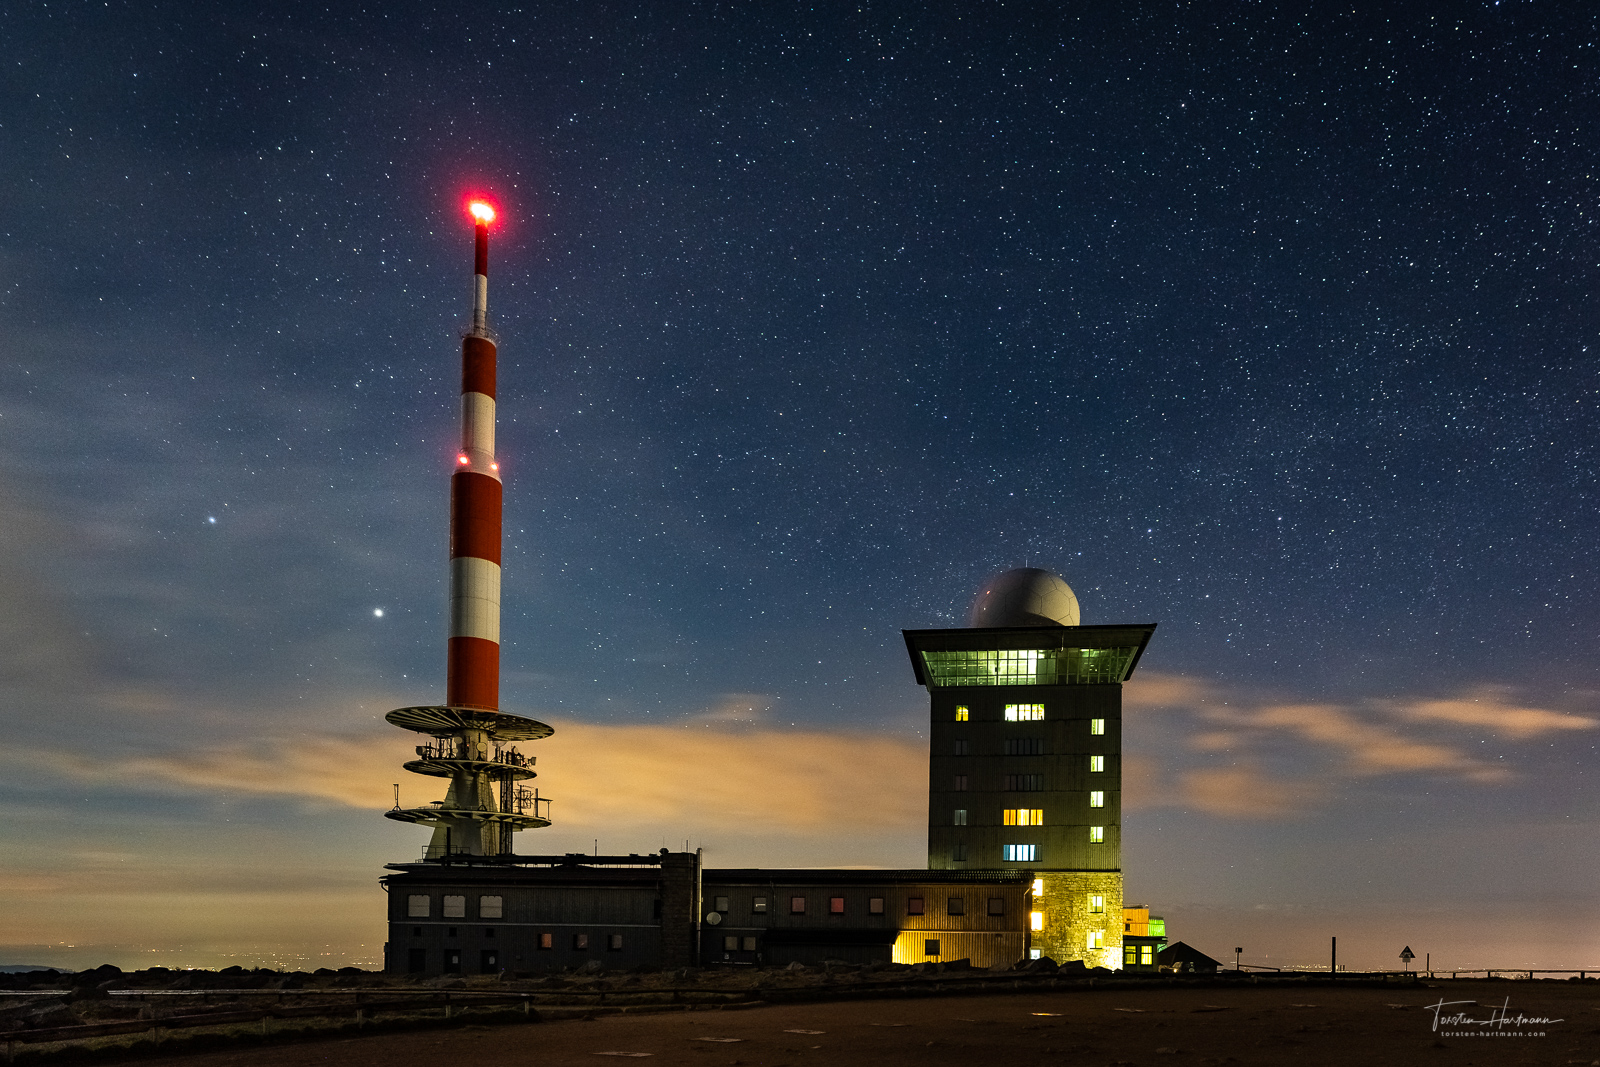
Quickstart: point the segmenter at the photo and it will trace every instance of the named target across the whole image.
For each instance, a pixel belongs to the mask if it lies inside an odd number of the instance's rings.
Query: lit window
[[[1137,951],[1136,946],[1126,944],[1124,952],[1124,961],[1125,965],[1134,965],[1136,962],[1136,957]]]
[[[408,917],[421,917],[425,918],[429,916],[431,900],[428,895],[410,895],[408,899]]]
[[[443,916],[447,918],[464,918],[466,913],[465,904],[465,895],[446,895],[443,899]]]
[[[768,908],[768,901],[766,897],[753,897],[752,911],[756,913],[766,913]]]
[[[924,897],[908,897],[906,911],[907,915],[923,915],[925,912],[925,904]]]
[[[480,897],[480,918],[503,918],[503,897],[496,895],[485,895]]]
[[[1106,731],[1105,726],[1106,720],[1102,718],[1090,719],[1090,731],[1092,735],[1104,735]]]
[[[868,913],[872,915],[880,915],[884,914],[885,908],[885,902],[884,898],[878,897],[873,897],[869,899]]]
[[[1102,826],[1091,826],[1089,829],[1089,839],[1090,843],[1103,843],[1105,838],[1105,828]]]
[[[1042,949],[1029,949],[1029,959],[1034,960],[1042,958]]]
[[[955,710],[955,721],[960,722],[964,722],[969,721],[970,715],[968,706],[957,706]]]
[[[803,896],[795,896],[791,898],[791,914],[804,914],[806,910],[806,898]]]
[[[729,897],[723,896],[718,896],[714,898],[714,910],[721,913],[726,913],[730,910],[729,905]]]
[[[1091,791],[1089,794],[1089,806],[1092,808],[1103,808],[1105,805],[1105,793],[1102,791]]]
[[[841,915],[845,913],[845,897],[830,897],[829,910],[830,914]]]
[[[1030,913],[1030,927],[1032,931],[1037,932],[1042,931],[1044,927],[1044,912],[1034,911]]]
[[[1087,936],[1087,947],[1092,950],[1103,948],[1103,931],[1090,931]]]
[[[755,951],[757,947],[757,937],[753,936],[748,936],[743,938],[743,950],[749,952]]]
[[[538,946],[540,950],[549,950],[553,948],[553,934],[548,932],[539,934],[539,939]]]
[[[924,955],[930,957],[938,957],[940,954],[940,941],[937,939],[925,939],[924,946]]]
[[[608,935],[607,947],[609,951],[620,951],[623,947],[623,935],[616,933]]]
[[[1089,769],[1091,773],[1100,773],[1105,771],[1105,757],[1101,755],[1094,755],[1089,757]]]
[[[959,826],[963,826],[967,825],[967,809],[956,809],[953,813],[953,825]]]
[[[1090,914],[1104,914],[1104,895],[1090,895],[1088,899],[1089,903],[1088,908]]]
[[[1033,881],[1032,886],[1032,892],[1035,897],[1042,896],[1044,889],[1044,880],[1041,878]]]
[[[954,791],[966,791],[968,788],[968,776],[964,775],[955,775],[953,787]]]
[[[987,914],[990,916],[1003,916],[1005,913],[1005,901],[1003,897],[989,897],[987,904]]]
[[[1040,704],[1007,704],[1004,709],[1004,717],[1007,722],[1036,721],[1044,719],[1044,706]]]
[[[964,907],[964,897],[954,896],[947,898],[947,914],[953,916],[961,916],[965,914]]]
[[[725,935],[724,940],[724,952],[738,951],[739,947],[740,939],[738,935]]]
[[[1036,858],[1037,846],[1032,844],[1003,845],[1003,857],[1006,862],[1033,862]]]
[[[1009,826],[1043,826],[1043,809],[1003,809],[1003,824]]]
[[[1139,946],[1140,954],[1140,964],[1147,966],[1153,965],[1153,946],[1147,945]]]

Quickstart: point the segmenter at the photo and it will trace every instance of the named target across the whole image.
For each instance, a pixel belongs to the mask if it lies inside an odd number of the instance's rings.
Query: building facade
[[[1123,913],[1121,847],[1121,685],[1132,674],[1156,626],[1077,626],[1077,601],[1058,577],[1031,570],[1010,572],[980,598],[973,617],[987,624],[968,628],[904,631],[916,679],[930,694],[929,868],[937,871],[1032,870],[1034,878],[1030,916],[1031,950],[1053,959],[1116,968],[1122,965]],[[1071,609],[1053,611],[1064,623],[1048,615],[1052,600]],[[1010,603],[995,604],[995,593],[1008,593]]]

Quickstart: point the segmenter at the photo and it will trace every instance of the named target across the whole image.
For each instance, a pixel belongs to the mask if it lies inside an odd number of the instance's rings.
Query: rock
[[[597,960],[589,960],[578,968],[578,973],[592,975],[601,973],[604,969],[603,964]]]
[[[1086,964],[1081,960],[1069,960],[1059,965],[1058,973],[1065,975],[1069,974],[1074,975],[1085,975],[1089,972]]]
[[[944,962],[943,967],[947,970],[969,970],[973,969],[970,957],[956,960]]]
[[[791,961],[784,969],[791,972],[806,971],[806,965],[798,961]]]

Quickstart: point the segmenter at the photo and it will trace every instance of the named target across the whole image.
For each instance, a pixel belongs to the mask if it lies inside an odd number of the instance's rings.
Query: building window
[[[1003,846],[1003,857],[1006,862],[1035,862],[1037,846],[1033,844],[1009,844]]]
[[[1148,966],[1153,965],[1153,946],[1147,945],[1139,946],[1141,965]]]
[[[1042,738],[1006,738],[1004,744],[1004,754],[1010,756],[1025,756],[1042,755],[1044,750],[1044,742]]]
[[[990,916],[1003,916],[1005,913],[1005,901],[1003,897],[989,897],[988,902],[987,914]]]
[[[1126,945],[1124,951],[1124,963],[1128,966],[1134,965],[1136,962],[1137,947],[1133,945]]]
[[[1105,757],[1102,755],[1093,755],[1089,757],[1089,771],[1092,773],[1102,773],[1105,769]]]
[[[965,722],[969,721],[970,715],[968,706],[957,706],[955,709],[955,721],[960,722]]]
[[[608,935],[607,944],[608,951],[620,951],[623,947],[623,935],[615,933]]]
[[[447,929],[446,936],[450,938],[454,938],[458,936],[458,927],[449,927]]]
[[[729,898],[725,896],[718,896],[714,898],[714,910],[720,913],[726,913],[730,910],[729,905]]]
[[[923,897],[908,897],[906,911],[907,915],[923,915],[925,912],[925,901]]]
[[[768,898],[764,897],[755,897],[753,900],[752,909],[754,913],[763,914],[767,912],[768,908]]]
[[[1105,793],[1102,791],[1091,791],[1089,794],[1089,806],[1092,808],[1101,808],[1105,807]]]
[[[829,913],[835,915],[841,915],[845,913],[845,898],[841,896],[830,897],[829,904]]]
[[[417,937],[421,937],[423,934],[423,928],[419,926],[412,927],[412,936]]]
[[[496,934],[496,928],[492,927],[484,927],[484,938],[494,938]]]
[[[1044,891],[1044,881],[1041,877],[1033,881],[1031,888],[1031,892],[1036,898],[1042,896]]]
[[[541,950],[549,950],[553,949],[553,933],[545,932],[539,934],[538,947]]]
[[[1091,950],[1095,950],[1103,948],[1103,931],[1090,931],[1087,936],[1087,947]]]
[[[885,908],[885,902],[884,898],[878,897],[871,897],[868,903],[868,914],[873,915],[880,915],[884,914]]]
[[[447,918],[462,918],[466,916],[465,895],[446,895],[443,899],[443,916]]]
[[[586,951],[589,946],[589,935],[585,933],[573,934],[572,944],[573,950]]]
[[[1043,809],[1003,809],[1003,824],[1007,826],[1043,826]]]
[[[938,957],[940,954],[940,939],[925,939],[924,944],[924,955],[930,957]]]
[[[1017,774],[1004,776],[1004,791],[1042,791],[1044,787],[1044,776],[1040,774]]]
[[[953,862],[965,862],[967,859],[967,847],[965,843],[955,843],[952,847],[952,852],[951,857]]]
[[[1106,720],[1102,718],[1090,719],[1090,733],[1097,736],[1106,734]]]
[[[431,896],[414,894],[408,897],[408,916],[413,918],[420,917],[425,918],[430,916]]]
[[[1040,704],[1007,704],[1004,710],[1005,721],[1011,722],[1028,721],[1038,721],[1044,719],[1044,706]]]
[[[965,914],[964,905],[964,897],[947,897],[947,914],[953,916],[960,916]]]
[[[959,739],[954,742],[953,754],[956,756],[966,756],[970,754],[969,749],[969,742],[965,739]]]
[[[967,809],[955,809],[953,813],[953,820],[952,825],[959,826],[963,826],[967,825]]]
[[[1090,895],[1088,899],[1088,909],[1090,914],[1104,914],[1104,895]]]
[[[1105,827],[1101,826],[1091,826],[1089,829],[1089,839],[1090,843],[1104,843],[1105,837]]]
[[[485,895],[480,897],[480,918],[503,918],[503,897],[496,895]]]
[[[1030,913],[1030,929],[1035,932],[1043,931],[1044,926],[1044,913],[1039,911],[1034,911]]]
[[[790,913],[795,915],[804,914],[806,910],[806,898],[802,896],[791,897]]]
[[[736,935],[726,935],[724,938],[724,951],[730,952],[739,950],[740,937]]]
[[[747,936],[743,938],[743,950],[747,952],[754,952],[757,948],[757,937],[753,936]]]
[[[954,791],[966,791],[968,788],[968,775],[954,775],[953,787]]]

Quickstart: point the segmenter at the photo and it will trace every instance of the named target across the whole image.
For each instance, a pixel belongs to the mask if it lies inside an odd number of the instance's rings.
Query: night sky
[[[1159,622],[1127,701],[1126,889],[1202,950],[1273,964],[1323,961],[1331,934],[1352,966],[1391,966],[1403,943],[1441,966],[1600,966],[1597,742],[1600,738],[1600,379],[1598,11],[1578,3],[1389,4],[831,4],[231,5],[23,2],[0,7],[0,864],[0,963],[375,962],[382,939],[381,864],[416,856],[425,835],[377,814],[441,792],[398,766],[416,739],[381,722],[389,707],[442,700],[447,482],[454,451],[460,333],[470,316],[469,193],[495,199],[489,312],[500,337],[500,461],[506,482],[503,706],[558,727],[536,750],[557,826],[518,837],[523,852],[704,846],[708,864],[920,866],[925,860],[926,694],[914,684],[899,630],[959,624],[986,576],[1022,564],[1053,569],[1077,590],[1086,623]]]

